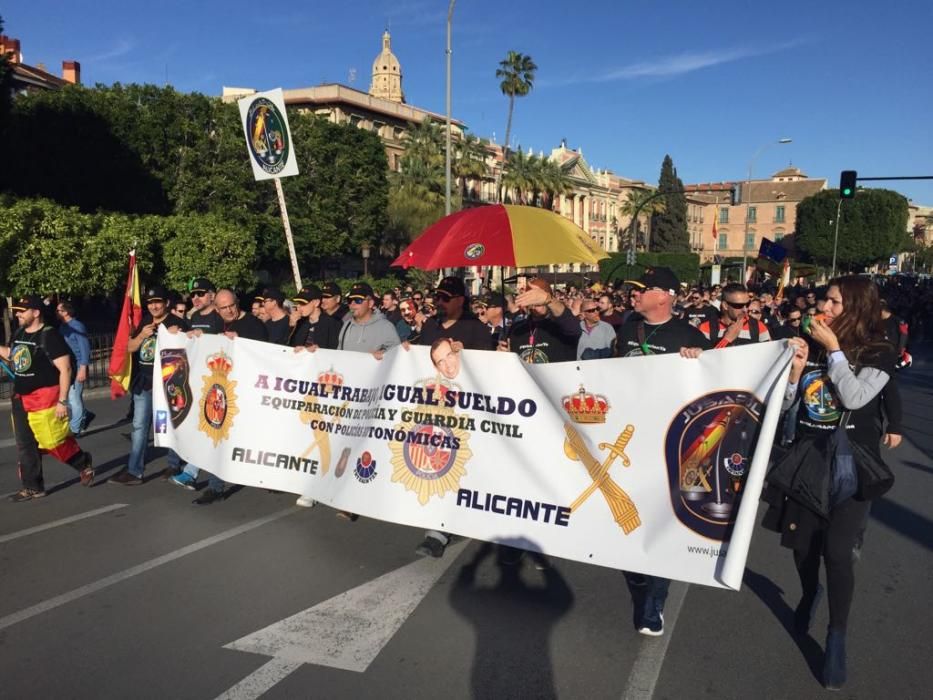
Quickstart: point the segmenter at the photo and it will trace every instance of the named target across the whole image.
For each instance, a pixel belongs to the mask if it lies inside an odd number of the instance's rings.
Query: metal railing
[[[88,369],[88,376],[84,386],[85,390],[98,387],[109,386],[110,382],[108,371],[110,358],[114,340],[114,333],[90,335],[88,337],[91,347],[91,359]],[[13,392],[13,384],[5,372],[0,371],[0,399],[7,399],[11,397]]]

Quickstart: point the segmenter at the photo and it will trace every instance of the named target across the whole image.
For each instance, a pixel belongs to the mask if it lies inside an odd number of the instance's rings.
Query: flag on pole
[[[117,328],[109,366],[109,376],[111,380],[111,398],[116,399],[122,397],[129,391],[132,365],[128,344],[131,332],[141,323],[142,311],[138,272],[136,261],[135,250],[131,250],[129,256],[129,270],[123,304]]]
[[[790,284],[790,260],[785,258],[781,277],[775,297],[775,301],[779,303],[783,300],[785,288]]]
[[[714,245],[718,238],[718,234],[717,223],[718,213],[715,208],[713,213],[712,230],[712,234],[714,241]]]

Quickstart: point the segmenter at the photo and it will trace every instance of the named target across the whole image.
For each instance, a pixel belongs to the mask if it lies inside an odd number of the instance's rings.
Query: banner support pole
[[[284,193],[280,178],[275,177],[274,180],[288,249],[291,263],[294,280],[296,287],[296,292],[301,290],[302,286],[292,234],[290,226]]]

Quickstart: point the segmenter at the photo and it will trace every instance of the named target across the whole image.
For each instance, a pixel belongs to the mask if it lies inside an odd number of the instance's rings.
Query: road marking
[[[265,664],[220,696],[217,700],[251,700],[257,698],[302,664],[313,664],[363,673],[462,552],[468,540],[449,547],[443,559],[423,558],[418,560],[248,635],[225,646],[229,649],[271,656],[276,663]]]
[[[287,661],[277,658],[272,659],[221,695],[215,700],[250,700],[261,696],[303,664],[299,662]]]
[[[109,506],[104,507],[54,521],[48,523],[12,533],[0,536],[0,544],[43,531],[91,517],[123,508],[130,504],[114,504]]]
[[[99,591],[153,569],[272,522],[303,509],[295,507],[285,509],[249,522],[143,563],[94,582],[46,600],[22,610],[0,618],[0,630],[2,630],[63,605]]]
[[[664,636],[644,640],[633,665],[622,700],[651,700],[653,695],[673,632],[689,586],[682,582],[673,581],[665,607],[664,622]]]

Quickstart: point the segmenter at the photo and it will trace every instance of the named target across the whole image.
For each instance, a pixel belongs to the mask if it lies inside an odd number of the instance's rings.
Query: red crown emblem
[[[562,398],[562,404],[564,409],[575,423],[605,423],[606,415],[610,407],[607,399],[603,396],[589,393],[580,385],[579,392]]]
[[[213,373],[225,375],[231,371],[232,367],[232,362],[229,356],[222,352],[211,355],[207,358],[207,366]]]
[[[325,387],[325,391],[330,392],[334,386],[341,386],[344,382],[344,377],[332,368],[319,374],[317,379],[318,383]]]

